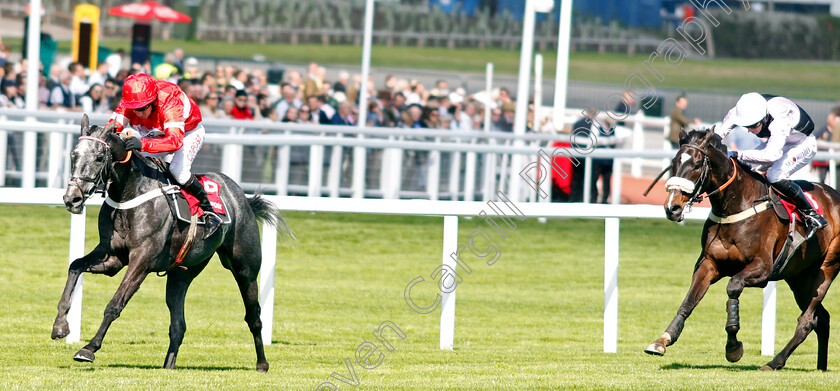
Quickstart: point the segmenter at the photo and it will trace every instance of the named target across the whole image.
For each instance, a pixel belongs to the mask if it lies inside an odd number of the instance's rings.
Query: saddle
[[[784,244],[780,252],[774,262],[770,280],[776,280],[784,270],[789,260],[805,240],[804,236],[800,232],[795,229],[797,222],[804,226],[804,218],[796,207],[794,203],[786,198],[771,186],[768,186],[768,197],[778,218],[784,223],[788,225],[788,234]],[[813,182],[798,180],[796,182],[802,189],[815,211],[819,214],[824,216],[824,211],[813,196],[809,193],[814,189]]]
[[[198,215],[197,224],[201,225],[205,225],[204,213],[198,205],[199,200],[187,192],[182,188],[179,193],[174,193],[168,196],[171,200],[170,206],[172,207],[173,214],[181,221],[190,223],[192,215]],[[222,225],[230,224],[231,220],[230,216],[226,213],[227,207],[226,202],[220,195],[221,184],[203,175],[197,174],[195,175],[204,188],[206,194],[216,214],[222,218]],[[151,159],[165,175],[167,186],[177,182],[170,172],[168,163],[156,158]]]

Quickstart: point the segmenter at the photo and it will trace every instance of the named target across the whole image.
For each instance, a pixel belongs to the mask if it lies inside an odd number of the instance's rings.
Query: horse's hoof
[[[644,351],[648,354],[659,356],[663,356],[665,353],[665,346],[659,344],[653,343],[651,343]]]
[[[764,365],[758,370],[763,371],[773,371],[776,370],[768,365]]]
[[[68,336],[70,332],[68,323],[65,321],[63,322],[58,322],[54,324],[52,332],[51,337],[54,340],[58,339],[62,339]]]
[[[84,362],[93,362],[95,358],[94,353],[84,348],[82,348],[75,354],[73,358],[75,361]]]
[[[743,354],[743,344],[739,340],[736,347],[731,349],[727,344],[726,355],[726,359],[730,362],[737,362],[742,358]]]
[[[261,373],[265,373],[268,372],[269,368],[269,366],[268,362],[263,362],[265,363],[258,363],[257,366],[257,371]]]

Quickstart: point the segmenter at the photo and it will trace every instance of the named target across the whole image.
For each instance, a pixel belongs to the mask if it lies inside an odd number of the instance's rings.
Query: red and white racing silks
[[[202,119],[196,102],[189,97],[175,84],[166,81],[159,80],[155,81],[158,91],[155,108],[147,119],[140,119],[133,110],[127,109],[121,104],[113,113],[109,122],[116,121],[116,132],[121,132],[123,128],[129,125],[139,132],[142,145],[141,151],[150,153],[173,152],[182,148],[185,134],[193,130],[200,124]],[[161,138],[144,138],[152,131],[163,131],[165,136]]]

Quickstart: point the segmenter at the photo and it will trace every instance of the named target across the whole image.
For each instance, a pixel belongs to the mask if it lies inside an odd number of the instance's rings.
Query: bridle
[[[111,148],[107,141],[101,138],[84,135],[79,137],[79,141],[92,141],[104,145],[106,149],[105,160],[101,170],[97,173],[95,177],[78,177],[74,176],[69,179],[69,184],[77,187],[81,191],[82,189],[81,182],[86,182],[93,183],[93,185],[89,191],[85,194],[85,198],[90,197],[96,190],[96,189],[100,184],[107,183],[110,170],[112,163],[112,155],[110,151]],[[132,153],[129,150],[126,159],[117,163],[127,163],[131,158]]]
[[[692,204],[696,202],[700,202],[704,199],[712,196],[721,192],[733,182],[737,175],[737,170],[735,160],[730,158],[733,168],[733,176],[718,188],[703,195],[703,190],[707,184],[706,182],[709,176],[710,168],[710,160],[708,154],[709,145],[704,149],[694,145],[684,144],[680,150],[687,148],[697,151],[703,155],[703,161],[700,176],[697,181],[693,182],[681,177],[672,177],[665,183],[666,191],[677,189],[685,193],[690,193],[689,200],[685,205],[685,209],[690,209]]]

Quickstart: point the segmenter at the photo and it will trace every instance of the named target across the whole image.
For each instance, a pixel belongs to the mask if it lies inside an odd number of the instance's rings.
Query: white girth
[[[763,202],[765,203],[752,206],[752,207],[733,215],[728,216],[724,217],[718,216],[711,212],[710,213],[708,219],[721,224],[729,224],[744,220],[766,210],[770,209],[772,205],[770,201]]]
[[[180,190],[179,186],[175,185],[170,185],[160,188],[156,188],[130,200],[121,202],[116,202],[106,195],[105,199],[105,203],[116,209],[122,209],[122,210],[135,208],[145,202],[157,197],[167,194],[173,194],[179,192]]]

